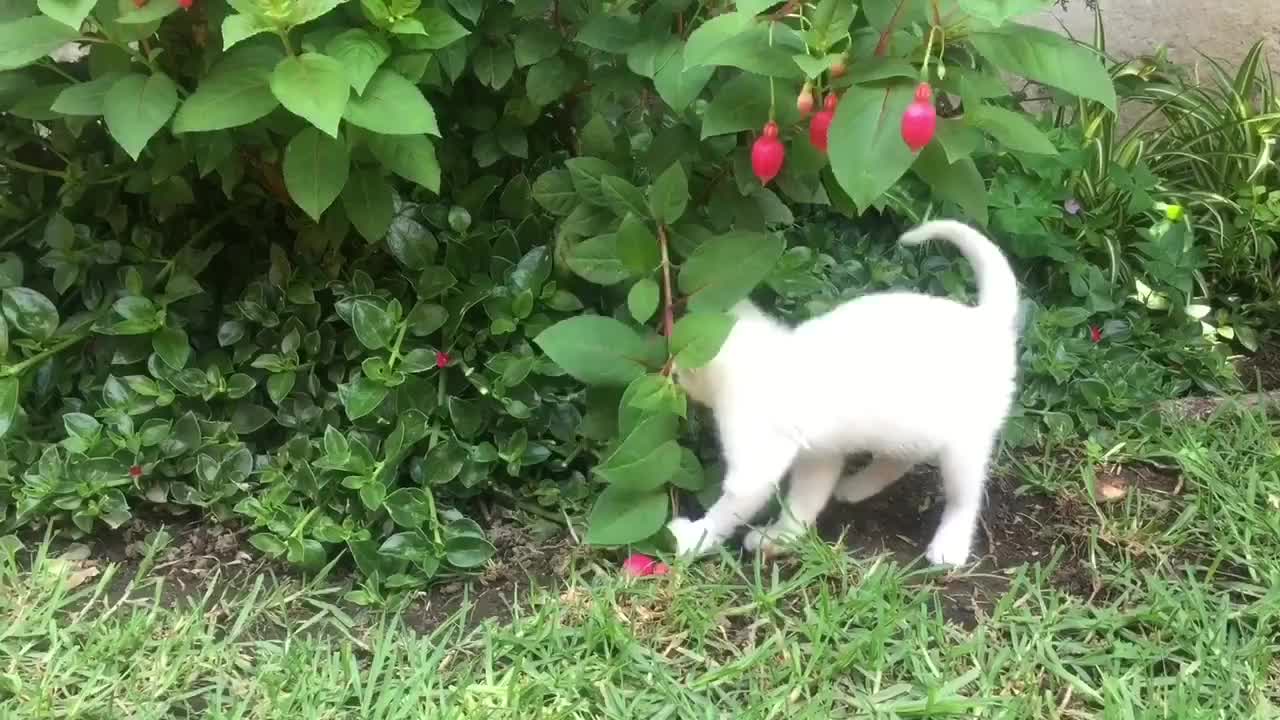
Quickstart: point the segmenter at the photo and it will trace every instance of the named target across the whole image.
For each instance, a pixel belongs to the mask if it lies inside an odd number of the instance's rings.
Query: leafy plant
[[[59,3],[20,0],[0,10],[0,70],[4,315],[0,376],[0,441],[7,470],[0,482],[0,518],[8,526],[63,513],[82,531],[126,521],[141,503],[194,508],[246,522],[256,548],[309,568],[347,551],[368,579],[354,599],[376,603],[385,592],[484,564],[493,549],[464,511],[478,493],[533,504],[585,495],[587,462],[601,485],[586,538],[599,545],[637,544],[655,536],[669,516],[671,489],[706,492],[708,474],[679,437],[688,406],[669,369],[708,362],[732,327],[726,309],[803,258],[782,237],[806,205],[862,214],[922,191],[980,223],[988,219],[987,185],[978,163],[996,148],[1052,158],[1058,149],[1015,103],[1003,74],[1020,75],[1114,110],[1116,92],[1096,53],[1057,35],[1008,22],[1012,14],[1044,4],[888,0],[720,5],[386,0],[162,0]],[[752,172],[750,138],[772,121],[779,130],[769,163]],[[821,97],[823,110],[806,123],[795,105],[803,90]],[[938,99],[902,122],[913,97]]]

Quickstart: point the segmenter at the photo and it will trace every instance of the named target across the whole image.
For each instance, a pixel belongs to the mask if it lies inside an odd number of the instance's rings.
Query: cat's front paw
[[[935,538],[926,551],[926,557],[932,564],[954,568],[965,565],[968,561],[970,553],[970,548],[968,543],[949,541],[945,538]]]
[[[667,529],[675,541],[677,555],[692,557],[706,553],[713,549],[714,543],[710,539],[704,525],[700,522],[692,521],[686,518],[676,517],[669,522]]]
[[[788,544],[794,541],[799,533],[777,528],[768,528],[764,529],[752,529],[743,539],[743,547],[750,552],[760,551],[765,557],[771,557],[785,553],[788,549]]]

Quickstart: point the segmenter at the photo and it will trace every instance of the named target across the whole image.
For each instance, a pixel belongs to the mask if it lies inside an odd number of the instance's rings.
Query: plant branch
[[[0,158],[0,164],[9,167],[13,169],[36,174],[40,174],[59,178],[65,180],[68,174],[64,171],[41,167],[22,162],[11,158]]]
[[[674,321],[674,307],[667,231],[665,225],[658,223],[658,233],[663,285],[663,331],[669,344],[673,335]],[[664,375],[669,375],[672,367],[672,360],[670,356],[662,371]]]
[[[20,376],[32,367],[78,343],[88,338],[91,333],[85,332],[70,337],[14,365],[0,369],[0,378]]]

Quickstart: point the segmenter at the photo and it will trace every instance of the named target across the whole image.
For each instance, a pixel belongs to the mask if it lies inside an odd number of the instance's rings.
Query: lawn
[[[937,516],[931,478],[914,478],[864,508],[825,516],[820,534],[801,542],[793,556],[776,562],[730,555],[676,568],[668,576],[627,581],[609,559],[578,546],[567,533],[539,541],[519,524],[483,576],[410,599],[401,609],[371,612],[341,602],[346,587],[339,572],[305,580],[255,564],[223,542],[177,534],[166,550],[139,538],[121,564],[110,562],[111,548],[31,541],[0,565],[0,718],[306,718],[876,718],[921,717],[1066,718],[1280,718],[1280,450],[1273,423],[1258,413],[1227,413],[1208,421],[1182,421],[1155,435],[1108,448],[1090,446],[1077,453],[1003,459],[992,487],[982,535],[988,557],[968,571],[948,574],[925,568],[914,559]]]

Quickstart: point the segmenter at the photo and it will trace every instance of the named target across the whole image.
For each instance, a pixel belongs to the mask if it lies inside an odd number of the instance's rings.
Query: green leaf
[[[95,5],[96,0],[38,0],[37,5],[41,12],[78,32],[81,26]],[[162,4],[160,0],[156,0],[157,4]]]
[[[287,547],[284,542],[274,535],[269,533],[258,533],[249,537],[249,543],[256,549],[271,557],[278,557],[286,553]]]
[[[57,308],[49,298],[37,291],[24,287],[11,287],[3,290],[3,297],[0,303],[5,317],[12,328],[21,334],[39,341],[44,341],[52,336],[59,324],[59,314]]]
[[[415,288],[420,298],[425,299],[430,299],[443,294],[456,285],[457,281],[453,274],[446,268],[441,266],[429,266],[424,269],[416,283]]]
[[[152,336],[152,348],[171,369],[178,370],[185,368],[190,356],[191,349],[186,332],[179,328],[165,327]]]
[[[83,116],[88,117],[99,116],[104,113],[106,94],[122,76],[119,72],[111,72],[93,80],[73,85],[61,91],[50,108],[54,111],[66,115]]]
[[[590,514],[586,541],[590,544],[600,546],[619,546],[642,541],[659,532],[667,521],[669,513],[669,501],[666,493],[663,489],[642,493],[628,492],[624,486],[612,485],[604,490],[594,505]]]
[[[728,337],[735,322],[735,317],[722,313],[693,312],[683,317],[675,324],[670,343],[670,352],[681,369],[695,369],[705,365],[713,360]]]
[[[647,216],[648,211],[643,192],[622,177],[607,175],[601,178],[600,183],[601,191],[606,204],[618,217],[624,217],[629,213],[641,217]]]
[[[595,472],[612,485],[622,487],[633,492],[643,492],[661,488],[675,473],[680,466],[681,448],[674,438],[676,425],[669,414],[650,415],[630,431],[614,452],[605,461],[595,468]]]
[[[514,55],[517,65],[522,68],[530,66],[554,56],[558,53],[561,43],[561,36],[555,30],[548,26],[540,23],[535,23],[523,29],[514,39]]]
[[[636,18],[602,13],[592,13],[575,38],[577,42],[597,50],[617,54],[624,53],[641,38]]]
[[[230,421],[232,430],[239,435],[248,435],[262,428],[274,418],[274,414],[269,410],[259,405],[242,400],[238,402],[232,412]]]
[[[18,411],[18,398],[20,387],[18,378],[14,377],[0,378],[0,438],[6,436],[11,428]]]
[[[686,72],[700,66],[732,66],[749,72],[771,77],[799,80],[805,76],[793,59],[794,54],[805,51],[804,43],[795,31],[780,23],[756,22],[751,18],[745,29],[715,45],[701,42],[703,38],[695,37],[704,29],[721,19],[744,14],[739,12],[719,16],[704,24],[691,35],[684,54],[684,66]],[[725,23],[726,27],[737,25],[735,21]]]
[[[659,286],[655,281],[649,278],[642,278],[634,284],[628,294],[627,303],[629,311],[634,319],[640,324],[644,324],[652,317],[658,306],[659,298]]]
[[[178,102],[177,88],[167,76],[158,73],[148,77],[135,74],[128,75],[120,79],[107,93],[104,100],[104,118],[110,133],[133,159],[137,160],[149,140],[165,125],[176,109]]]
[[[280,55],[274,48],[265,50],[260,47],[245,47],[229,53],[213,67],[208,76],[201,80],[194,93],[185,100],[174,118],[173,133],[204,132],[244,126],[266,116],[278,107],[279,103],[270,87],[271,70]]]
[[[340,386],[339,396],[350,420],[357,420],[367,415],[375,410],[387,396],[389,389],[383,385],[364,377],[359,377],[356,381],[348,385]]]
[[[123,2],[119,3],[122,11],[116,22],[128,25],[144,25],[155,23],[176,12],[179,8],[178,0],[147,0],[144,5],[139,6],[132,0],[127,4]]]
[[[557,169],[545,172],[533,182],[532,191],[534,200],[545,209],[553,214],[562,216],[569,214],[578,203],[578,196],[571,179],[570,174],[567,170]]]
[[[618,256],[615,234],[604,234],[578,243],[567,253],[566,264],[575,274],[595,284],[609,286],[619,283],[629,275]]]
[[[286,372],[273,373],[268,379],[266,384],[268,395],[272,401],[278,405],[284,401],[292,390],[296,383],[297,377],[297,373],[293,371],[284,371]]]
[[[52,18],[43,16],[34,16],[0,24],[0,70],[8,70],[23,67],[47,55],[66,43],[80,38],[79,28],[73,28]]]
[[[653,79],[656,91],[675,113],[683,112],[701,93],[714,73],[716,67],[708,66],[686,67],[684,59],[684,45],[674,38],[658,54],[656,71]]]
[[[358,299],[353,303],[352,312],[352,324],[358,340],[369,350],[380,350],[389,346],[396,333],[397,328],[393,317],[380,305],[370,300],[364,299]]]
[[[783,254],[785,247],[783,239],[779,235],[736,231],[709,240],[698,247],[681,268],[678,283],[680,290],[689,297],[688,304],[690,310],[724,311],[744,298],[767,277]]]
[[[421,270],[431,264],[438,249],[437,239],[426,228],[412,218],[401,216],[394,220],[386,237],[387,246],[391,253],[407,270]]]
[[[703,65],[714,65],[713,58],[728,44],[748,31],[755,23],[754,16],[741,12],[728,12],[716,16],[703,23],[690,34],[684,52],[684,64],[685,68]]]
[[[447,539],[444,548],[447,561],[455,567],[465,569],[481,567],[497,552],[494,546],[482,536],[464,535]]]
[[[621,224],[616,235],[616,253],[618,258],[631,274],[637,276],[644,276],[652,272],[661,262],[658,241],[646,222],[629,215]]]
[[[600,207],[609,207],[610,202],[602,187],[602,178],[607,175],[617,175],[618,171],[610,162],[593,157],[576,157],[565,161],[574,188],[581,198],[591,204]]]
[[[1019,74],[1041,83],[1062,89],[1077,96],[1097,101],[1112,111],[1116,111],[1116,97],[1114,85],[1100,58],[1092,50],[1054,32],[1023,25],[1013,24],[996,30],[971,33],[967,39],[981,55],[1001,69]]]
[[[362,95],[351,97],[346,107],[345,117],[348,122],[380,134],[391,135],[440,135],[434,110],[418,88],[411,82],[392,70],[382,69],[375,73]]]
[[[960,206],[966,214],[980,225],[985,225],[987,221],[987,201],[985,181],[971,158],[964,158],[949,164],[944,150],[932,143],[922,150],[919,158],[913,166],[913,171],[932,188],[937,195]]]
[[[703,139],[719,135],[750,130],[758,132],[770,118],[770,94],[768,78],[748,73],[742,73],[723,85],[711,100],[704,115],[701,135]],[[792,102],[778,102],[776,109],[776,121],[780,127],[787,127],[798,122],[798,113]],[[846,100],[842,100],[842,108]]]
[[[906,83],[896,83],[884,88],[850,87],[842,97],[829,131],[829,154],[832,170],[839,185],[858,208],[866,210],[910,168],[915,157],[901,137],[901,118],[913,97],[913,85]]]
[[[268,20],[249,14],[234,14],[224,18],[221,26],[223,41],[223,50],[228,50],[245,40],[261,34],[274,31],[273,27]]]
[[[370,243],[379,242],[386,235],[394,213],[394,190],[382,173],[370,170],[359,170],[351,174],[342,192],[343,206],[348,217],[361,235]]]
[[[687,178],[681,164],[677,162],[673,164],[654,181],[649,191],[648,205],[653,217],[661,224],[673,224],[683,215],[690,197]]]
[[[511,78],[514,70],[514,59],[510,50],[505,47],[485,44],[475,50],[471,57],[472,68],[477,78],[483,84],[495,90],[501,90]]]
[[[391,55],[390,47],[385,40],[361,28],[352,28],[336,35],[325,45],[325,53],[340,62],[344,68],[351,86],[359,94],[364,93],[367,85],[378,69]]]
[[[570,91],[578,81],[578,74],[558,56],[541,61],[528,70],[525,85],[529,101],[538,106],[543,106],[553,103]]]
[[[962,11],[997,26],[1006,23],[1008,20],[1042,11],[1054,4],[1054,0],[956,0]]]
[[[690,449],[682,449],[680,466],[670,480],[670,484],[690,492],[698,492],[704,489],[707,485],[704,469],[696,456]]]
[[[1024,114],[1003,108],[989,105],[979,105],[972,108],[966,108],[965,118],[974,126],[989,133],[1001,144],[1013,150],[1036,154],[1054,155],[1058,153],[1057,149],[1045,134]]]
[[[369,142],[370,151],[384,168],[433,192],[439,193],[441,184],[441,171],[434,145],[426,135],[379,135],[371,138]]]
[[[347,75],[342,63],[335,59],[318,53],[306,53],[299,56],[285,57],[274,69],[270,78],[270,90],[285,108],[308,121],[321,131],[333,138],[337,137],[339,123],[348,107],[350,87]]]
[[[649,369],[659,367],[666,358],[660,346],[649,341],[634,330],[615,319],[591,315],[581,315],[563,320],[541,332],[535,339],[535,343],[558,365],[577,380],[590,385],[626,385]]]
[[[347,149],[344,143],[326,136],[316,129],[307,127],[300,132],[289,143],[286,149],[283,171],[285,183],[291,197],[312,219],[318,221],[321,215],[339,195],[347,181],[350,163]]]
[[[416,13],[415,18],[421,22],[425,32],[425,38],[419,41],[416,47],[426,50],[440,50],[467,36],[470,32],[445,11],[437,8],[427,8]]]

